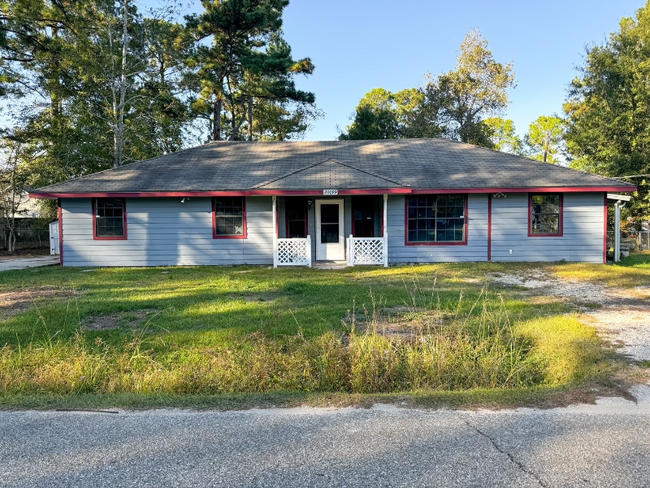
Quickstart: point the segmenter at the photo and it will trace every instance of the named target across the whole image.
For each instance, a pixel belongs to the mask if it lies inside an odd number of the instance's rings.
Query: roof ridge
[[[351,164],[340,161],[334,158],[329,159],[341,165],[355,170],[361,172],[365,173],[371,176],[379,178],[398,185],[404,187],[408,186],[404,184],[381,175],[370,171],[359,168]]]
[[[314,167],[324,163],[331,160],[333,158],[330,158],[320,161],[289,172],[285,174],[278,176],[262,182],[254,186],[250,187],[250,189],[254,189],[262,187],[274,182],[288,177],[297,173]]]
[[[322,164],[329,162],[333,162],[345,167],[367,174],[376,178],[382,179],[393,184],[395,184],[401,187],[407,187],[404,184],[383,176],[357,167],[348,163],[344,163],[335,158],[328,158],[323,160],[303,167],[263,182],[251,187],[251,189],[257,189],[296,174],[300,172],[308,170]]]

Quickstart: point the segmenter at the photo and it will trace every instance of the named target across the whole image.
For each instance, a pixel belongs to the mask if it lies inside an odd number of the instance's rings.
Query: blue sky
[[[454,68],[457,51],[466,33],[473,28],[479,28],[488,40],[495,58],[501,62],[514,62],[518,85],[510,94],[512,102],[505,116],[514,120],[518,133],[525,133],[529,124],[539,116],[561,112],[568,84],[577,73],[575,67],[581,65],[586,45],[604,43],[610,32],[616,31],[621,17],[633,16],[644,0],[548,0],[544,2],[492,0],[429,1],[403,0],[292,0],[284,15],[284,32],[296,58],[310,56],[316,67],[314,74],[298,81],[299,88],[315,92],[318,107],[326,114],[305,137],[309,140],[331,140],[337,137],[336,125],[344,129],[359,100],[372,88],[379,87],[394,91],[423,84],[426,72],[437,74]],[[184,0],[190,12],[200,10],[200,2]]]

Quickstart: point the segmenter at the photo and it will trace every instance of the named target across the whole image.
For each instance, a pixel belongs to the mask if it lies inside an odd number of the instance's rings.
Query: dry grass
[[[434,285],[429,289],[414,281],[409,286],[407,303],[401,307],[385,307],[383,298],[369,294],[371,307],[348,313],[343,331],[329,331],[308,339],[294,316],[299,328],[297,334],[272,338],[261,331],[246,334],[234,344],[184,345],[166,343],[160,348],[161,337],[150,333],[151,322],[159,315],[153,310],[93,317],[68,340],[59,339],[56,333],[39,342],[4,346],[0,351],[0,391],[15,394],[49,393],[54,394],[115,394],[126,393],[180,395],[200,395],[220,393],[257,393],[285,391],[359,393],[370,394],[409,391],[431,391],[524,388],[540,385],[559,385],[589,378],[589,366],[602,359],[598,340],[593,332],[575,321],[559,330],[556,322],[535,320],[517,325],[511,320],[504,299],[483,289],[467,307],[461,292],[454,307],[444,307]],[[132,327],[138,321],[145,321],[112,344],[99,337],[90,338],[87,332]],[[408,333],[394,334],[396,328],[408,329]],[[43,327],[47,329],[46,318],[40,315]]]

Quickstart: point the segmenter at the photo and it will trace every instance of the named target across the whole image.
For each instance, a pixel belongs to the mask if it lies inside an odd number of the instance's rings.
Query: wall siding
[[[128,240],[94,240],[91,199],[62,199],[62,208],[64,264],[68,266],[132,266],[272,264],[273,258],[272,197],[247,197],[246,201],[247,219],[247,239],[212,239],[212,204],[210,198],[191,198],[181,205],[180,198],[135,198],[126,200]],[[603,261],[604,193],[564,193],[564,235],[560,237],[528,237],[528,194],[520,193],[492,199],[492,261],[578,261],[599,263]],[[468,199],[468,245],[405,245],[405,196],[389,195],[388,204],[389,263],[471,262],[487,260],[488,198],[486,194],[469,194]],[[351,233],[351,199],[347,195],[344,199],[345,211],[345,237]],[[313,260],[315,257],[315,203],[309,211],[309,233],[312,237]],[[278,198],[280,236],[285,235],[285,198]],[[381,201],[378,202],[379,227],[377,235],[381,233]]]
[[[446,262],[474,262],[487,260],[487,247],[488,213],[487,194],[469,194],[468,199],[468,240],[467,245],[405,245],[405,197],[400,195],[390,195],[388,201],[388,246],[390,263],[423,263]]]
[[[564,231],[562,237],[528,237],[529,218],[528,193],[508,194],[505,198],[493,198],[492,203],[493,214],[492,221],[492,261],[559,261],[563,259],[567,261],[602,263],[604,247],[603,237],[604,229],[604,193],[564,193],[563,199],[564,211],[563,221]]]
[[[93,240],[92,204],[90,199],[62,199],[64,266],[153,266],[178,265],[273,264],[272,204],[270,197],[247,197],[246,201],[247,239],[212,239],[212,202],[210,198],[189,198],[183,205],[179,198],[140,198],[126,199],[128,240]]]

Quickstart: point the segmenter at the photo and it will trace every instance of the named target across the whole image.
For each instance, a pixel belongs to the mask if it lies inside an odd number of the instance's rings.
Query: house
[[[32,192],[31,197],[59,199],[61,260],[67,266],[231,265],[236,264],[310,265],[314,261],[346,261],[349,265],[370,264],[496,261],[566,261],[603,262],[606,256],[607,192],[634,192],[635,185],[445,139],[406,139],[402,140],[309,142],[216,142],[59,183]]]

